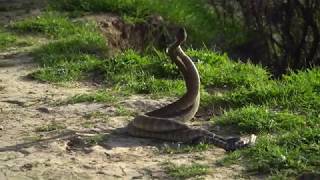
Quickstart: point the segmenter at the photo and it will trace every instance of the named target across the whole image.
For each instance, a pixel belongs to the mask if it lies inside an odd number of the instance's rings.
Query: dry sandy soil
[[[225,151],[218,148],[211,148],[207,151],[179,154],[169,154],[161,153],[161,148],[170,142],[130,137],[121,129],[134,117],[119,112],[118,105],[134,112],[142,112],[157,108],[169,102],[165,100],[155,100],[142,96],[132,96],[115,104],[100,103],[56,104],[77,94],[94,91],[95,87],[79,83],[67,87],[43,83],[28,79],[27,75],[37,68],[27,50],[23,48],[0,53],[0,180],[13,179],[136,179],[173,179],[166,173],[163,163],[170,162],[177,164],[188,164],[197,163],[210,165],[210,173],[202,178],[207,179],[240,179],[247,176],[243,176],[242,167],[238,166],[224,167],[219,166],[215,163],[225,156]],[[101,135],[103,139],[98,145],[90,145],[85,142],[85,138],[93,138]],[[62,125],[65,127],[52,131],[41,131],[41,128],[54,124]],[[10,19],[11,15],[6,20]]]

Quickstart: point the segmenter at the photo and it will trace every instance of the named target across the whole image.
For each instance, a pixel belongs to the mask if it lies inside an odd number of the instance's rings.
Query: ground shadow
[[[25,52],[13,52],[13,53],[2,55],[0,55],[0,68],[6,68],[10,67],[19,66],[27,64],[31,64],[35,62],[33,62],[33,57],[31,57],[29,53]]]
[[[90,148],[93,146],[98,145],[106,149],[110,149],[118,147],[127,147],[150,146],[157,146],[165,141],[155,140],[153,139],[137,138],[129,136],[125,131],[124,128],[119,128],[114,130],[94,130],[82,131],[66,130],[55,132],[53,136],[30,142],[21,143],[16,145],[0,147],[0,152],[15,151],[26,155],[30,154],[25,149],[27,148],[39,146],[52,142],[56,141],[60,141],[62,140],[66,142],[67,146],[66,151],[82,151],[85,153],[91,152]],[[95,137],[100,136],[99,139]]]
[[[55,134],[50,137],[46,136],[48,137],[42,139],[29,142],[22,143],[10,146],[0,147],[0,152],[13,151],[19,152],[26,155],[30,153],[24,149],[32,147],[38,147],[55,141],[59,141],[63,140],[66,144],[66,151],[75,151],[79,152],[88,153],[93,152],[92,147],[97,145],[102,147],[108,150],[119,147],[124,148],[140,147],[147,146],[151,146],[159,148],[166,146],[178,147],[182,147],[191,144],[183,144],[176,142],[171,142],[154,139],[148,138],[143,138],[133,137],[128,134],[125,127],[120,128],[112,129],[100,129],[81,131],[70,130],[66,129],[51,133],[49,134]]]

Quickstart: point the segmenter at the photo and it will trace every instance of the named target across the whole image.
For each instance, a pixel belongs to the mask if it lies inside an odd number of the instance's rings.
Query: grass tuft
[[[59,130],[67,128],[66,127],[66,126],[60,123],[57,123],[53,122],[53,123],[39,127],[38,127],[34,130],[37,132],[47,132]]]
[[[227,126],[234,126],[242,132],[249,133],[275,133],[281,131],[285,131],[302,128],[306,127],[306,117],[297,115],[287,112],[276,112],[265,107],[249,106],[241,108],[226,112],[223,116],[219,117],[214,117],[212,120],[217,124]]]
[[[32,41],[31,43],[30,41],[11,32],[10,32],[6,29],[4,29],[0,28],[0,51],[3,51],[9,49],[7,48],[17,47],[28,46],[32,45]]]
[[[92,146],[100,144],[104,142],[108,139],[108,135],[104,134],[99,134],[92,136],[84,137],[84,139],[83,139],[86,145],[88,145]]]
[[[319,128],[320,124],[319,117],[319,112],[320,103],[318,87],[319,87],[319,68],[313,68],[315,69],[293,73],[286,75],[282,80],[271,80],[261,85],[249,87],[242,87],[218,97],[210,98],[217,100],[213,104],[222,102],[230,105],[233,109],[226,112],[223,116],[212,119],[214,123],[222,125],[231,125],[236,127],[243,133],[258,133],[258,142],[254,147],[241,151],[237,155],[239,163],[244,161],[250,170],[262,173],[267,173],[275,177],[291,177],[306,172],[318,172],[320,166],[319,155],[320,144],[319,137]]]
[[[67,101],[68,104],[74,104],[84,102],[114,102],[116,98],[117,97],[113,97],[115,96],[105,91],[96,91],[98,92],[87,94],[82,94],[76,95],[72,97],[68,100]]]
[[[1,29],[0,30],[0,50],[3,50],[13,45],[17,42],[17,40],[16,36],[13,35]]]
[[[39,16],[26,19],[11,24],[10,27],[13,30],[17,32],[24,33],[36,33],[45,35],[52,38],[60,38],[69,36],[73,34],[79,33],[87,28],[91,29],[93,28],[88,25],[86,26],[82,24],[80,25],[75,22],[76,23],[71,23],[69,18],[68,18],[60,13],[53,11],[48,11]]]
[[[184,179],[192,177],[197,177],[208,174],[209,172],[209,166],[195,163],[190,165],[181,165],[179,166],[169,162],[168,162],[164,164],[165,168],[165,169],[170,176],[177,179]]]
[[[31,76],[42,81],[53,82],[60,82],[78,80],[82,78],[84,74],[90,73],[95,67],[100,65],[101,61],[101,58],[107,51],[106,41],[102,35],[98,30],[96,24],[92,22],[83,22],[73,21],[67,17],[57,12],[47,12],[38,17],[23,20],[12,24],[11,28],[22,33],[31,32],[45,35],[56,39],[55,40],[44,45],[34,51],[35,60],[39,63],[41,68],[37,71],[31,74]]]
[[[178,145],[177,147],[173,147],[168,145],[164,145],[166,146],[160,148],[160,153],[169,154],[176,154],[187,153],[198,152],[202,152],[207,150],[213,147],[213,145],[200,143],[201,144],[193,145]]]

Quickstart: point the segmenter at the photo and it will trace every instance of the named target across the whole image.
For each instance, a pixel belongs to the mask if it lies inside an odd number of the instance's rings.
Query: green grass
[[[105,74],[106,82],[119,86],[124,90],[135,93],[151,94],[180,95],[185,91],[184,83],[180,74],[175,66],[170,61],[167,56],[163,53],[156,51],[146,55],[141,55],[131,50],[129,50],[121,53],[115,57],[105,62],[105,64],[96,70]],[[269,80],[269,75],[262,67],[236,62],[232,62],[226,55],[222,55],[205,50],[190,50],[186,52],[193,57],[199,59],[199,62],[196,64],[199,70],[203,87],[207,89],[216,87],[231,88],[258,86]]]
[[[112,103],[110,102],[115,102],[116,99],[115,94],[110,93],[106,91],[101,90],[93,93],[87,94],[82,94],[76,95],[67,100],[66,104],[74,104],[84,102],[107,102]]]
[[[100,63],[98,59],[95,57],[88,55],[77,55],[75,56],[70,58],[66,57],[62,57],[60,58],[56,56],[51,58],[57,61],[61,61],[48,66],[47,65],[43,65],[40,69],[32,73],[31,76],[32,77],[39,80],[47,82],[63,82],[79,80],[84,79],[87,77],[85,74],[89,74],[91,69],[93,69],[96,65]],[[75,60],[77,62],[67,62],[71,60]]]
[[[94,112],[87,113],[84,115],[83,116],[84,118],[88,120],[93,119],[101,118],[106,116],[106,114],[99,111],[92,111]]]
[[[53,82],[62,82],[80,80],[95,69],[95,67],[100,65],[102,60],[101,57],[105,56],[107,52],[106,40],[98,30],[96,24],[92,22],[81,21],[73,21],[67,17],[56,12],[47,12],[38,17],[23,20],[12,24],[11,28],[22,33],[36,33],[56,39],[40,47],[33,52],[35,59],[39,64],[41,68],[37,71],[31,74],[31,76],[42,81]]]
[[[225,88],[225,89],[232,88],[246,87],[257,86],[264,84],[269,81],[270,77],[266,70],[259,66],[248,63],[236,62],[230,60],[227,54],[219,54],[205,49],[200,50],[191,50],[187,51],[188,55],[199,60],[197,67],[200,73],[202,85],[208,88],[212,87]]]
[[[13,45],[17,42],[17,40],[16,36],[13,35],[9,33],[4,31],[5,30],[0,29],[0,50],[3,50]]]
[[[67,128],[66,127],[66,126],[60,123],[58,123],[52,122],[54,123],[50,123],[50,124],[39,127],[38,127],[34,130],[37,132],[47,132],[59,130]]]
[[[226,112],[223,116],[212,118],[213,123],[225,126],[234,126],[241,132],[246,134],[253,133],[259,134],[257,143],[254,147],[240,151],[235,155],[231,155],[231,159],[236,160],[233,162],[245,162],[246,166],[252,171],[270,174],[275,177],[289,177],[296,176],[304,172],[319,172],[320,162],[319,156],[320,142],[319,129],[320,125],[319,116],[320,101],[319,97],[320,71],[317,67],[313,69],[289,74],[285,76],[280,80],[271,80],[267,81],[263,84],[249,87],[240,87],[219,97],[211,97],[213,104],[227,104],[231,109]],[[230,162],[227,157],[227,162]]]
[[[10,24],[9,28],[17,32],[24,33],[35,33],[45,35],[52,38],[58,38],[70,36],[70,35],[80,33],[86,31],[85,28],[93,29],[91,28],[89,24],[87,25],[75,22],[76,23],[71,23],[69,19],[64,15],[60,13],[52,11],[48,11],[50,12],[46,12],[39,16],[26,19]]]
[[[116,105],[116,116],[134,116],[138,114],[139,113],[134,112],[131,110],[121,105]]]
[[[10,32],[6,29],[0,28],[0,51],[4,51],[8,49],[8,48],[17,47],[29,46],[33,43],[28,40],[23,37],[17,35],[11,32]]]
[[[213,145],[200,143],[201,144],[193,145],[184,145],[172,147],[168,145],[165,146],[160,148],[159,151],[160,153],[169,154],[177,154],[186,153],[201,152],[205,151],[213,147]]]
[[[224,37],[223,40],[227,47],[245,41],[247,35],[240,21],[226,19],[222,21],[217,15],[212,8],[209,8],[205,0],[168,0],[170,1],[155,0],[151,1],[147,0],[59,0],[57,1],[51,1],[52,9],[77,12],[81,11],[92,12],[113,12],[122,15],[124,19],[130,22],[143,21],[148,15],[158,14],[162,16],[171,23],[186,27],[191,37],[192,41],[200,43],[203,42],[210,42],[211,39],[221,43],[221,37]],[[222,26],[224,28],[216,28]]]
[[[64,15],[48,12],[37,18],[27,19],[13,24],[12,28],[18,30],[23,33],[30,32],[34,32],[56,38],[57,39],[39,48],[33,52],[35,59],[40,65],[40,69],[30,75],[33,78],[48,82],[63,82],[81,80],[88,78],[88,75],[93,72],[98,72],[103,75],[106,84],[110,84],[130,92],[149,94],[161,92],[164,94],[169,92],[173,89],[176,89],[175,93],[181,93],[184,89],[182,81],[174,81],[173,79],[179,74],[176,69],[163,54],[158,52],[153,55],[142,56],[131,50],[122,53],[113,58],[106,58],[107,47],[106,42],[103,37],[98,31],[94,23],[90,22],[74,22]]]
[[[181,165],[179,166],[169,162],[168,162],[164,164],[166,172],[172,177],[176,179],[186,179],[192,177],[200,177],[209,173],[209,166],[200,164],[194,163],[190,165]]]
[[[105,84],[115,86],[122,91],[126,91],[130,93],[149,94],[176,95],[181,95],[185,89],[181,76],[177,69],[168,59],[164,53],[155,50],[148,54],[139,54],[130,49],[111,58],[106,58],[107,47],[106,42],[100,33],[98,32],[95,24],[91,22],[87,22],[73,21],[64,15],[57,12],[47,12],[36,18],[27,19],[13,24],[10,27],[22,33],[31,32],[39,33],[54,38],[55,40],[41,47],[33,52],[36,60],[40,65],[41,68],[30,75],[36,79],[48,82],[63,82],[81,80],[87,79],[91,72],[102,74]],[[260,82],[268,79],[268,74],[264,71],[252,65],[231,62],[226,55],[221,55],[210,52],[206,50],[190,50],[188,53],[196,58],[201,59],[201,62],[197,65],[201,73],[201,76],[204,87],[211,87],[216,86],[220,87],[229,86],[233,88],[239,86],[249,86],[258,79]],[[222,67],[224,71],[220,71]],[[245,76],[243,72],[247,72]],[[214,76],[211,74],[219,74]]]
[[[92,146],[100,144],[104,142],[108,139],[108,135],[104,134],[97,134],[93,136],[84,137],[83,139],[86,145],[88,145]]]
[[[320,70],[317,68],[313,68],[315,69],[305,71],[301,71],[297,73],[293,73],[284,77],[283,80],[277,81],[265,81],[265,83],[258,86],[254,86],[249,88],[240,88],[235,91],[226,94],[223,97],[217,98],[217,102],[222,103],[226,103],[233,107],[240,107],[249,104],[262,105],[264,104],[280,110],[287,110],[292,111],[299,114],[306,115],[306,116],[319,114],[320,101],[319,90],[319,74]]]
[[[275,133],[281,131],[287,131],[293,129],[305,128],[306,124],[306,117],[288,112],[279,112],[271,110],[266,107],[252,106],[249,106],[237,109],[226,112],[223,117],[216,117],[211,120],[215,121],[218,124],[226,126],[234,125],[238,129],[242,132],[249,133],[261,133],[265,132],[270,133]]]
[[[32,142],[36,142],[42,140],[43,136],[37,135],[30,135],[25,137],[24,136],[23,140],[29,143]]]

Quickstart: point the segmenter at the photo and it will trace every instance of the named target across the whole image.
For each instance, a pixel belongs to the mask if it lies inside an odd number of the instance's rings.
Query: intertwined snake
[[[199,129],[192,128],[183,123],[184,122],[192,119],[196,113],[199,107],[200,95],[200,77],[196,67],[191,58],[187,56],[180,46],[184,42],[186,41],[187,35],[185,29],[180,29],[176,36],[176,40],[168,49],[168,54],[170,58],[177,66],[184,78],[187,91],[180,99],[159,109],[136,116],[128,125],[127,130],[130,135],[140,137],[161,139],[164,140],[181,142],[186,143],[199,143],[197,142],[211,143],[228,151],[247,146],[254,143],[255,137],[252,136],[250,141],[246,142],[238,138],[234,138],[226,139],[204,129]]]

